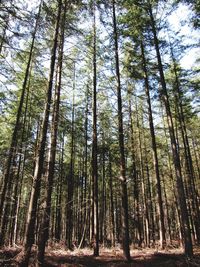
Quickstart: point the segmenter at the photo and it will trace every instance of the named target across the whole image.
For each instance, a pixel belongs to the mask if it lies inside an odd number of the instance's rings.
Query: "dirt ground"
[[[180,249],[170,249],[163,251],[149,249],[145,249],[139,250],[137,249],[131,250],[131,255],[132,261],[128,264],[123,258],[121,249],[108,249],[102,248],[100,251],[100,256],[95,258],[92,254],[92,250],[88,249],[74,250],[73,252],[65,250],[62,248],[56,247],[58,248],[48,248],[45,255],[45,263],[44,267],[86,267],[84,266],[93,267],[103,266],[112,267],[129,267],[127,266],[136,267],[200,267],[200,248],[195,247],[194,252],[194,256],[191,260],[185,257]],[[0,266],[5,267],[21,266],[16,262],[16,256],[21,250],[21,248],[6,248],[0,250]],[[35,252],[33,251],[30,262],[30,267],[35,267]]]

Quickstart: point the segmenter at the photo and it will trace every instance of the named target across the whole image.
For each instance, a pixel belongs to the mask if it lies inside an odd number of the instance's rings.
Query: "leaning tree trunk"
[[[50,70],[49,74],[48,85],[46,95],[46,100],[43,119],[41,128],[40,137],[38,145],[38,150],[36,158],[34,174],[33,179],[32,189],[30,199],[27,218],[25,235],[24,246],[23,250],[19,256],[19,260],[21,261],[21,266],[28,266],[31,250],[34,240],[35,226],[37,214],[37,206],[40,193],[40,189],[41,181],[43,170],[43,165],[45,156],[45,152],[47,135],[48,125],[52,95],[53,78],[55,65],[57,47],[58,41],[58,37],[60,21],[61,13],[62,2],[63,1],[59,0],[58,6],[58,10],[55,28],[53,45],[51,53]]]
[[[160,75],[160,80],[162,88],[161,92],[161,98],[165,106],[166,113],[167,115],[167,119],[169,130],[171,145],[173,157],[173,161],[175,169],[176,180],[180,209],[184,241],[185,254],[189,257],[193,255],[193,249],[189,222],[187,206],[185,196],[185,192],[183,183],[181,167],[177,141],[176,140],[174,126],[171,111],[169,99],[163,68],[162,63],[159,46],[159,40],[158,42],[156,27],[153,15],[152,8],[151,4],[149,3],[148,11],[150,16],[152,30],[157,59],[158,64],[158,68]]]
[[[118,132],[119,136],[120,168],[120,178],[121,186],[122,208],[122,237],[123,253],[126,260],[130,261],[131,257],[130,258],[129,237],[129,233],[128,212],[128,200],[127,191],[126,170],[125,158],[124,147],[124,143],[123,122],[122,101],[121,92],[121,86],[120,73],[119,64],[118,43],[118,37],[117,28],[116,17],[115,4],[115,0],[112,1],[113,19],[113,33],[115,48],[114,46],[115,52],[116,73],[117,85],[118,109]]]

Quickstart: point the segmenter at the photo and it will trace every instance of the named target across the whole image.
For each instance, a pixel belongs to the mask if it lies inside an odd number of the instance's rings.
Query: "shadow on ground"
[[[173,250],[166,253],[162,252],[159,253],[152,250],[151,251],[145,250],[139,251],[135,250],[131,251],[132,261],[128,263],[123,259],[121,251],[102,251],[100,257],[95,257],[91,255],[91,251],[86,251],[68,252],[63,249],[58,250],[54,250],[48,249],[45,258],[45,262],[44,267],[96,267],[100,266],[113,267],[172,267],[200,267],[200,248],[196,249],[194,257],[191,259],[186,258],[184,255]],[[7,248],[0,250],[0,267],[13,267],[20,266],[16,261],[16,257],[21,250],[20,248]],[[35,265],[36,254],[33,250],[29,266],[34,267]]]
[[[149,255],[148,257],[144,256],[133,256],[130,263],[125,262],[121,257],[119,258],[111,257],[113,258],[107,257],[107,258],[88,256],[71,256],[66,257],[60,256],[55,258],[50,256],[46,256],[46,263],[45,267],[56,267],[54,266],[63,267],[86,267],[84,266],[93,267],[105,266],[108,267],[129,267],[127,266],[136,267],[195,267],[200,266],[200,257],[195,257],[190,260],[186,258],[182,255],[177,255],[163,254],[159,254]]]

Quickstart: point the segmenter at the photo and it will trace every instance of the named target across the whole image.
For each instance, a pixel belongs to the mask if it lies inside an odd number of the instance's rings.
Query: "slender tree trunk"
[[[166,216],[168,227],[167,226],[168,231],[166,232],[168,232],[168,236],[170,243],[171,244],[172,244],[172,240],[171,229],[171,224],[172,218],[170,217],[169,208],[169,204],[168,202],[166,188],[165,183],[163,183],[163,184],[164,200],[166,208],[165,209]]]
[[[27,86],[27,91],[25,105],[23,121],[23,126],[22,130],[20,146],[19,151],[20,156],[19,157],[18,169],[15,181],[13,197],[14,201],[11,208],[11,215],[12,219],[10,233],[10,243],[11,245],[15,244],[16,240],[16,236],[18,216],[20,200],[21,196],[22,185],[24,174],[25,161],[26,159],[27,149],[24,145],[25,138],[26,138],[28,134],[27,132],[30,126],[30,118],[28,122],[27,121],[27,117],[31,114],[28,114],[28,106],[30,99],[30,83],[31,79],[29,76],[29,82]],[[30,65],[30,74],[31,72],[32,67]]]
[[[153,153],[154,162],[154,166],[156,177],[156,184],[158,200],[159,214],[159,219],[160,239],[160,244],[163,250],[166,244],[166,238],[165,234],[166,230],[165,231],[164,217],[163,204],[162,193],[160,177],[159,166],[157,151],[157,146],[156,142],[154,126],[152,112],[151,101],[150,96],[149,81],[147,69],[146,64],[146,60],[145,56],[143,43],[141,41],[141,47],[142,61],[144,76],[145,85],[145,89],[147,100],[148,108],[149,124],[151,136],[152,149]]]
[[[50,147],[47,175],[46,198],[44,205],[44,210],[42,216],[42,221],[40,227],[39,234],[38,247],[37,258],[37,262],[38,266],[44,266],[44,260],[45,246],[47,241],[49,237],[49,229],[51,210],[51,199],[53,187],[53,183],[55,168],[56,149],[57,143],[57,135],[59,119],[60,101],[61,82],[62,78],[62,69],[63,57],[64,37],[64,33],[66,13],[66,6],[67,1],[65,1],[64,11],[63,17],[61,22],[60,47],[58,59],[57,78],[57,82],[55,90],[54,102],[53,107],[52,123]]]
[[[6,215],[7,217],[8,207],[7,203],[8,204],[6,200],[9,199],[11,190],[13,177],[11,174],[12,170],[12,166],[15,155],[15,153],[18,143],[18,137],[21,126],[20,119],[21,121],[22,115],[24,102],[29,76],[34,47],[35,41],[36,32],[37,32],[40,15],[42,5],[42,1],[41,1],[33,33],[32,38],[32,40],[27,64],[23,83],[22,88],[22,92],[20,98],[20,100],[17,112],[16,120],[14,128],[11,139],[11,144],[9,149],[8,158],[6,163],[6,167],[4,175],[2,193],[1,191],[0,208],[0,218],[3,220]],[[1,220],[1,225],[0,244],[1,246],[4,242],[4,238],[1,233],[5,233],[5,224],[4,222],[3,224]],[[5,216],[3,215],[6,214]]]
[[[94,213],[93,217],[94,221],[94,237],[93,235],[94,243],[94,256],[98,256],[99,254],[99,226],[98,205],[98,173],[97,152],[97,98],[97,76],[96,55],[96,5],[96,1],[94,1],[93,4],[93,128],[92,149],[92,170],[93,190],[93,195]]]
[[[174,57],[173,50],[171,45],[170,43],[172,62],[173,60],[173,68],[175,80],[175,101],[177,109],[179,124],[180,124],[182,140],[183,140],[184,149],[185,153],[184,152],[185,159],[188,178],[188,186],[189,194],[191,202],[192,210],[192,214],[194,221],[195,230],[197,238],[198,244],[200,241],[200,212],[198,202],[198,198],[196,194],[195,178],[193,165],[188,138],[187,130],[184,115],[183,106],[181,96],[181,89],[178,74],[177,66],[176,61]]]
[[[67,215],[66,222],[66,244],[68,248],[68,249],[72,250],[73,248],[72,240],[73,228],[73,209],[74,203],[73,205],[74,185],[74,166],[75,150],[74,146],[75,132],[75,103],[74,99],[75,89],[75,62],[74,64],[74,69],[73,88],[73,94],[72,113],[71,132],[71,146],[70,165],[70,171],[68,181],[67,203],[67,208],[66,217]]]
[[[109,151],[109,184],[110,200],[111,217],[111,246],[114,247],[115,247],[115,224],[114,211],[114,207],[113,190],[113,179],[112,168],[112,164],[111,151]]]
[[[151,186],[150,176],[148,163],[146,146],[144,151],[146,156],[145,157],[145,163],[147,178],[147,191],[148,207],[150,220],[150,229],[149,238],[151,243],[151,237],[153,241],[153,247],[155,243],[155,231],[154,214],[153,201],[152,197]]]
[[[195,141],[193,137],[192,139],[192,144],[194,155],[195,162],[196,164],[196,168],[198,175],[198,179],[200,179],[200,166],[199,164],[200,160],[199,160],[200,158],[197,152],[198,152],[198,146],[197,146]],[[199,199],[199,195],[197,190],[196,189],[196,193]]]
[[[173,170],[170,155],[169,151],[168,150],[167,157],[168,162],[168,166],[170,181],[173,187],[173,193],[176,210],[175,217],[175,224],[177,225],[176,229],[178,229],[178,232],[179,238],[181,242],[179,242],[181,246],[182,244],[182,239],[181,222],[180,209],[178,203],[178,199],[176,189],[175,180],[173,176]],[[166,143],[167,148],[168,146],[167,129],[166,129],[164,117],[164,114],[162,114],[163,123],[164,127],[164,132]],[[174,237],[177,238],[177,237],[178,236]]]
[[[112,0],[113,22],[113,33],[115,48],[114,46],[115,52],[116,73],[117,85],[118,109],[118,129],[119,139],[120,161],[120,178],[121,186],[122,208],[122,238],[123,254],[127,261],[131,260],[130,254],[129,241],[129,233],[128,212],[128,200],[127,191],[126,170],[125,162],[124,143],[123,122],[122,104],[121,89],[120,72],[119,65],[118,44],[118,39],[117,26],[116,19],[115,2],[116,1]]]
[[[142,233],[140,220],[139,209],[140,209],[139,204],[139,187],[138,174],[136,166],[136,158],[135,154],[136,146],[134,139],[134,125],[132,113],[132,109],[131,92],[128,87],[129,105],[129,115],[131,134],[131,150],[132,162],[133,168],[132,166],[133,171],[132,175],[133,177],[133,181],[134,189],[133,187],[134,203],[135,221],[137,228],[138,233],[136,233],[136,237],[138,242],[138,246],[141,247],[142,241]]]
[[[60,22],[62,2],[63,1],[59,0],[58,6],[58,10],[55,28],[53,45],[51,53],[50,70],[47,91],[46,96],[46,100],[43,119],[41,128],[40,137],[38,145],[38,150],[36,158],[35,168],[34,172],[32,189],[31,194],[28,211],[26,226],[24,245],[24,248],[20,256],[21,266],[25,267],[28,266],[31,250],[32,246],[34,242],[35,227],[37,211],[38,200],[40,195],[40,191],[41,179],[43,172],[43,166],[45,154],[46,143],[48,126],[52,94],[53,78],[55,65],[56,55],[58,40],[58,35]]]
[[[104,243],[103,244],[103,246],[106,239],[106,222],[107,224],[106,217],[106,183],[105,178],[106,180],[105,171],[105,136],[103,131],[102,136],[102,165],[102,183],[101,190],[102,188],[101,195],[101,201],[100,216],[99,214],[100,220],[100,242]]]
[[[84,213],[85,233],[87,228],[86,221],[90,221],[88,219],[88,213],[90,205],[89,201],[89,195],[88,193],[87,195],[88,189],[88,184],[89,186],[88,179],[88,122],[89,104],[89,87],[87,84],[86,93],[86,104],[85,117],[85,121],[84,125],[85,129],[85,139],[84,156],[84,178],[85,176],[84,183]],[[85,238],[85,234],[83,239],[82,243],[83,242]],[[88,195],[88,197],[86,196]]]
[[[157,33],[154,18],[153,16],[151,4],[149,2],[149,6],[148,11],[150,16],[153,35],[154,37],[154,42],[157,58],[158,65],[158,69],[160,74],[160,80],[162,88],[161,93],[161,97],[164,104],[167,116],[167,119],[169,130],[171,144],[176,177],[178,195],[181,214],[182,225],[184,241],[185,254],[189,257],[193,255],[193,249],[189,223],[187,207],[186,203],[184,187],[182,177],[180,159],[178,151],[178,145],[176,141],[175,133],[169,101],[163,68],[160,54],[159,43],[157,36]]]
[[[61,238],[61,229],[62,211],[62,189],[64,173],[64,153],[64,135],[63,135],[61,143],[61,152],[60,165],[59,178],[57,188],[56,208],[56,214],[55,231],[55,238],[57,242],[59,242]]]
[[[150,237],[149,233],[150,225],[149,215],[147,201],[147,195],[146,190],[145,177],[143,157],[142,140],[140,124],[139,123],[139,117],[137,105],[137,101],[136,104],[136,116],[138,131],[139,150],[140,166],[141,185],[141,188],[143,200],[143,206],[144,214],[143,219],[144,223],[143,223],[145,242],[148,247],[150,246]]]

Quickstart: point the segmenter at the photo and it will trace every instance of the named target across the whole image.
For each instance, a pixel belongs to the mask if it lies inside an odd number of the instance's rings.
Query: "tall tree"
[[[164,73],[163,68],[160,52],[159,43],[157,35],[157,31],[152,9],[152,4],[148,0],[148,7],[147,11],[150,17],[153,36],[157,59],[158,66],[158,70],[160,75],[160,81],[162,88],[161,93],[161,98],[164,104],[167,116],[167,120],[168,124],[172,150],[173,156],[173,160],[175,168],[177,187],[182,222],[182,227],[184,240],[185,252],[186,255],[191,256],[193,255],[193,249],[189,221],[187,207],[183,182],[182,175],[180,159],[178,149],[178,145],[176,140],[175,131],[170,105]]]
[[[96,1],[94,0],[93,3],[93,108],[92,106],[93,112],[93,126],[92,147],[92,169],[93,191],[93,209],[94,231],[94,255],[97,256],[99,255],[99,226],[98,205],[98,172],[97,151],[97,64],[96,59],[97,61],[96,54]]]
[[[118,109],[118,131],[119,139],[120,161],[120,178],[121,186],[122,208],[122,241],[124,257],[129,261],[131,260],[130,254],[129,241],[129,232],[128,211],[128,198],[127,191],[126,170],[125,156],[124,149],[124,140],[123,119],[122,104],[121,89],[120,70],[119,61],[118,40],[118,34],[116,17],[115,4],[115,0],[112,0],[112,4],[113,26],[113,35],[114,41],[116,72],[117,87]]]
[[[69,249],[72,250],[73,246],[72,241],[73,218],[73,208],[74,202],[73,204],[74,184],[74,170],[75,150],[75,146],[74,148],[75,138],[75,97],[76,75],[76,66],[74,61],[74,68],[73,73],[74,71],[73,78],[73,98],[72,102],[71,129],[71,135],[70,154],[70,169],[68,178],[67,183],[68,187],[67,192],[67,204],[66,217],[67,215],[66,222],[66,244]]]
[[[51,53],[50,71],[49,74],[48,85],[46,93],[46,100],[43,118],[38,146],[36,159],[33,180],[32,189],[29,204],[26,226],[24,245],[24,248],[20,256],[21,266],[28,266],[32,246],[34,242],[34,237],[35,225],[37,213],[37,207],[38,201],[40,194],[41,180],[43,172],[43,166],[44,162],[47,134],[51,103],[52,95],[53,80],[55,65],[58,42],[59,30],[61,14],[62,6],[62,1],[60,0],[58,1],[57,14],[54,35],[53,45]]]
[[[38,252],[37,257],[38,263],[37,261],[38,266],[44,266],[44,260],[45,246],[48,239],[49,233],[49,227],[51,211],[51,200],[53,187],[53,183],[55,166],[56,150],[57,142],[58,128],[59,118],[60,100],[60,96],[62,76],[63,52],[65,32],[66,14],[67,5],[67,1],[64,1],[64,7],[62,13],[62,18],[60,22],[60,37],[59,52],[57,66],[57,80],[54,97],[53,109],[52,113],[51,132],[51,136],[49,152],[48,167],[46,177],[47,175],[46,197],[43,210],[42,221],[40,227],[38,245]]]
[[[149,81],[146,63],[146,60],[144,50],[143,42],[141,40],[141,53],[143,70],[144,74],[145,86],[145,91],[147,98],[148,109],[149,123],[151,135],[152,148],[153,152],[154,162],[154,166],[156,175],[157,187],[158,202],[159,210],[159,219],[160,239],[161,247],[164,248],[166,244],[165,228],[164,217],[163,202],[162,197],[161,182],[159,169],[159,165],[157,152],[157,148],[155,134],[153,119],[152,112],[151,101],[150,96]]]
[[[200,238],[200,227],[199,223],[200,219],[200,213],[198,203],[198,197],[196,193],[195,177],[194,173],[193,162],[191,155],[191,151],[188,138],[188,133],[186,125],[186,121],[184,112],[183,93],[181,89],[180,77],[181,71],[176,61],[173,49],[172,44],[170,44],[171,55],[172,61],[172,70],[171,70],[174,77],[174,94],[175,104],[177,111],[178,122],[179,122],[181,134],[183,142],[184,150],[184,155],[185,159],[188,178],[188,189],[191,202],[192,214],[192,219],[194,220],[194,224],[197,240],[199,244]]]
[[[16,120],[11,139],[11,142],[9,150],[4,177],[3,182],[3,186],[1,194],[0,204],[1,226],[0,244],[2,245],[4,243],[4,239],[6,230],[6,219],[9,207],[9,202],[4,200],[8,197],[10,193],[12,186],[12,176],[11,174],[13,165],[12,165],[14,160],[17,147],[19,138],[19,134],[22,117],[24,102],[26,94],[29,79],[31,64],[35,42],[36,35],[38,27],[40,16],[42,4],[41,0],[36,20],[35,25],[32,36],[32,40],[28,58],[28,60],[25,72],[20,99],[20,100],[17,112]]]

